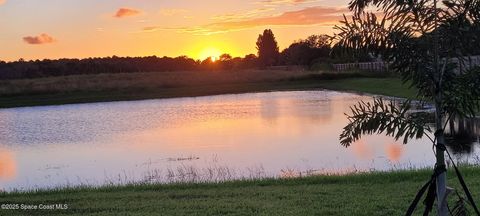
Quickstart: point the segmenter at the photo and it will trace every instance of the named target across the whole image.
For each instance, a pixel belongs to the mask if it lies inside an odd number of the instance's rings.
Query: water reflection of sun
[[[16,166],[14,158],[14,155],[10,152],[6,150],[2,149],[0,149],[0,180],[9,180],[15,177],[16,173]]]
[[[398,162],[402,155],[403,151],[403,146],[400,144],[392,143],[394,144],[388,144],[386,147],[386,153],[388,157],[388,159],[394,162]]]
[[[353,150],[353,151],[357,157],[364,159],[371,159],[374,155],[373,149],[370,148],[364,140],[359,140],[352,144]]]

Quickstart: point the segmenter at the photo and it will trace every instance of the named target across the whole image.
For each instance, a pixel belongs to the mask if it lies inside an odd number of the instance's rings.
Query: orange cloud
[[[134,9],[130,8],[121,8],[115,13],[114,17],[117,18],[121,18],[133,16],[136,16],[142,13],[140,12],[142,11]]]
[[[292,4],[294,5],[306,3],[318,2],[320,0],[264,0],[256,3],[261,4],[262,4],[266,6],[272,6],[286,4]]]
[[[4,4],[6,1],[7,0],[0,0],[0,5]]]
[[[258,27],[285,26],[296,26],[317,25],[321,24],[332,25],[342,19],[342,14],[350,11],[346,8],[337,8],[316,6],[318,7],[310,7],[296,11],[285,12],[279,15],[268,16],[264,17],[257,17],[238,20],[230,20],[208,24],[203,26],[183,28],[164,28],[157,26],[150,26],[143,29],[144,32],[150,32],[160,30],[176,30],[179,32],[190,33],[198,35],[206,35],[229,32]]]
[[[337,22],[342,19],[342,14],[350,11],[346,8],[342,9],[338,8],[323,7],[320,6],[316,7],[309,7],[301,10],[295,11],[291,11],[275,16],[258,18],[234,22],[221,22],[212,24],[209,26],[218,26],[226,28],[244,28],[261,26],[282,25],[310,25],[326,23]]]
[[[44,33],[37,36],[29,36],[23,37],[23,41],[29,44],[36,45],[51,43],[52,43],[56,41],[54,38],[47,34]]]
[[[223,22],[215,23],[208,25],[211,27],[227,29],[246,28],[261,26],[284,25],[308,25],[337,22],[337,21],[341,20],[342,14],[350,11],[346,8],[344,9],[324,7],[319,6],[317,7],[311,7],[296,11],[285,12],[285,13],[276,16],[256,18],[247,20],[230,22]]]

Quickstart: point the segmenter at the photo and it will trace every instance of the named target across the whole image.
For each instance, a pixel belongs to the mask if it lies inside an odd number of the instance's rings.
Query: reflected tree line
[[[480,144],[480,117],[461,117],[449,118],[442,123],[445,125],[445,131],[446,145],[453,154],[458,155],[468,155],[474,152],[474,146]],[[434,112],[428,111],[423,110],[432,106],[427,104],[423,102],[420,103],[413,101],[412,104],[419,112],[417,113],[424,115],[426,121],[430,127],[435,128]],[[400,101],[395,101],[395,106],[398,107],[402,106],[403,100],[398,100]]]
[[[480,118],[456,118],[454,119],[450,119],[447,123],[446,131],[445,132],[446,136],[447,146],[451,149],[454,154],[469,154],[473,152],[473,148],[474,144],[478,144],[480,137]]]

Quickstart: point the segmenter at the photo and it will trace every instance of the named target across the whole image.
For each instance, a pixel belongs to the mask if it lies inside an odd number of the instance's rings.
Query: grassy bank
[[[415,89],[409,88],[409,84],[405,84],[398,78],[352,78],[348,79],[337,80],[329,82],[326,81],[321,83],[322,87],[327,89],[343,91],[349,91],[360,92],[390,96],[400,97],[407,98],[415,98],[417,93]]]
[[[264,71],[251,71],[249,72],[235,72],[210,74],[206,75],[199,72],[186,72],[181,76],[177,74],[173,75],[165,72],[161,73],[129,74],[88,75],[37,79],[33,80],[17,80],[0,83],[0,107],[5,108],[12,107],[67,104],[78,103],[134,100],[161,98],[184,97],[224,94],[271,91],[294,90],[329,89],[347,91],[353,91],[402,97],[413,97],[415,92],[403,85],[398,78],[373,78],[368,75],[355,73],[339,74],[322,74],[310,72],[275,71],[268,72]]]
[[[59,203],[69,205],[69,210],[26,211],[16,210],[0,210],[0,215],[152,215],[403,215],[417,191],[429,178],[431,174],[430,170],[403,171],[354,174],[343,176],[318,176],[290,179],[277,179],[245,181],[235,181],[216,184],[183,184],[161,185],[144,185],[113,187],[74,189],[60,189],[52,191],[45,191],[21,193],[0,194],[0,203],[49,204]],[[462,170],[475,199],[480,203],[480,168],[464,167]],[[449,185],[461,190],[452,172],[448,173]],[[423,209],[419,209],[416,214],[420,215]],[[424,207],[421,203],[419,208]]]

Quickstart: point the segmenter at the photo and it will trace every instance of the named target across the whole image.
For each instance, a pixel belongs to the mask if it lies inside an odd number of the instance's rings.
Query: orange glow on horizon
[[[222,53],[219,49],[213,47],[209,47],[204,49],[198,54],[200,60],[204,60],[208,58],[211,58],[212,63],[213,62],[217,61]]]

